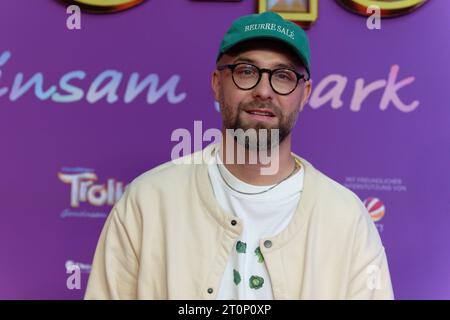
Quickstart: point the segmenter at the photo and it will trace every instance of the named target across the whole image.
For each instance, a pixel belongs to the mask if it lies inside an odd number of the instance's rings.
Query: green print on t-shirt
[[[244,242],[238,241],[236,245],[236,251],[239,253],[246,253],[246,248],[247,244]]]
[[[233,269],[233,276],[235,285],[237,285],[241,282],[241,278],[240,274],[237,270]]]
[[[260,247],[257,247],[254,252],[256,255],[258,259],[259,264],[260,263],[263,263],[264,262],[264,258],[260,250]]]
[[[259,289],[263,286],[264,282],[264,279],[262,277],[256,276],[251,276],[249,280],[249,285],[251,289]]]

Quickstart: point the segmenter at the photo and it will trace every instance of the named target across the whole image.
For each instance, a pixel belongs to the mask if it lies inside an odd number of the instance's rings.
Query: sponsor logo
[[[379,221],[384,217],[385,213],[385,207],[383,203],[382,203],[380,199],[373,197],[372,197],[365,199],[364,202],[363,202],[374,222],[378,222]]]
[[[379,221],[384,217],[385,213],[385,206],[382,201],[378,198],[374,197],[369,197],[363,201],[363,203],[367,209],[370,216],[380,234],[384,231],[384,225]]]

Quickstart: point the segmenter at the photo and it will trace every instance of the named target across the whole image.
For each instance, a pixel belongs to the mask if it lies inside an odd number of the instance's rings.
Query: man
[[[392,299],[393,295],[385,252],[376,229],[364,206],[355,194],[324,175],[306,160],[291,152],[291,131],[311,92],[309,43],[306,34],[300,27],[272,12],[243,16],[234,22],[222,41],[217,59],[217,67],[212,76],[212,88],[220,107],[223,123],[221,143],[213,143],[190,157],[192,164],[166,163],[143,174],[131,183],[108,217],[98,243],[86,294],[87,299]],[[239,162],[238,156],[243,153],[248,160],[253,156],[256,161]],[[263,130],[274,131],[275,135],[259,135]],[[271,173],[262,173],[272,165]],[[246,134],[253,129],[258,135]]]

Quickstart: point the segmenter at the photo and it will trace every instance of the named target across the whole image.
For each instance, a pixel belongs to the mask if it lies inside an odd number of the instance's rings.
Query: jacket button
[[[238,223],[237,222],[236,220],[232,220],[231,223],[232,226],[234,226]]]
[[[264,245],[266,248],[270,248],[272,246],[272,242],[270,240],[266,240],[265,242],[264,240]]]
[[[210,294],[214,293],[213,292],[213,289],[212,288],[208,288],[207,292]]]

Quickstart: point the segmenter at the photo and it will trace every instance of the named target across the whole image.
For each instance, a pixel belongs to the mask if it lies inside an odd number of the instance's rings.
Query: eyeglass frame
[[[230,69],[232,77],[233,83],[241,90],[247,91],[253,89],[260,83],[263,73],[269,73],[269,83],[273,91],[279,95],[285,96],[290,94],[295,91],[298,86],[298,84],[301,79],[305,80],[305,82],[311,80],[304,75],[291,68],[278,68],[274,69],[260,68],[253,64],[244,62],[240,62],[235,64],[228,64],[217,66],[217,70],[221,71],[225,69]],[[273,87],[272,82],[272,77],[273,73],[280,70],[287,70],[292,71],[296,75],[297,79],[296,83],[294,87],[290,92],[286,93],[280,93]],[[234,71],[238,65],[248,65],[254,67],[258,72],[258,79],[256,83],[252,87],[244,89],[237,84],[234,78]]]

